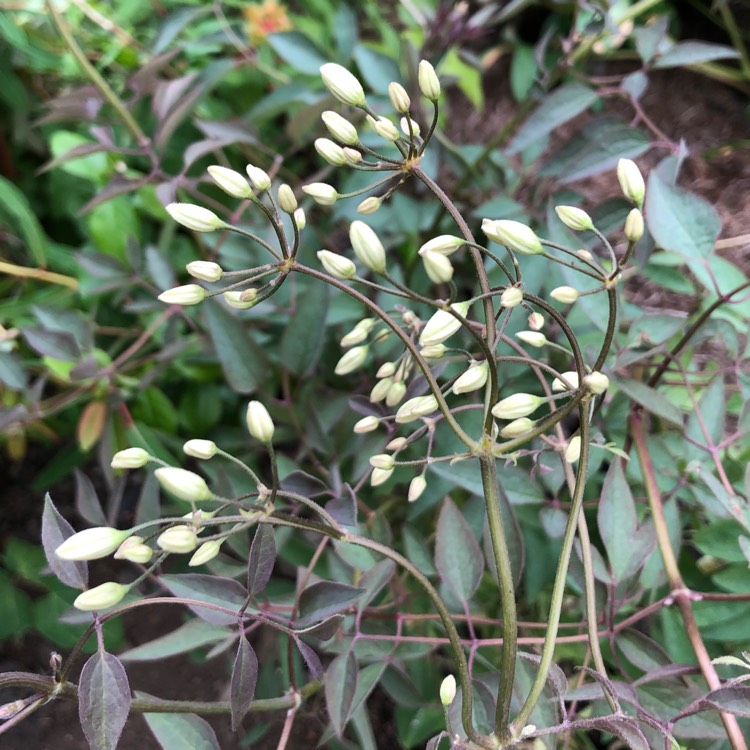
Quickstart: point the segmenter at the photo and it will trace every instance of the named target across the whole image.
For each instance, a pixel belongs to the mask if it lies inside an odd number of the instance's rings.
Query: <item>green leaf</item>
[[[336,657],[328,666],[325,683],[325,692],[327,709],[334,729],[340,739],[343,735],[343,731],[351,715],[358,680],[357,663],[353,653],[349,651]]]
[[[212,728],[205,720],[194,714],[145,713],[144,718],[148,726],[163,750],[221,750],[219,743]],[[151,697],[144,693],[136,692],[136,698],[147,698]]]
[[[624,378],[613,378],[616,385],[629,397],[641,405],[648,411],[682,428],[682,412],[663,395],[641,382]]]
[[[172,632],[121,653],[120,657],[123,661],[132,662],[160,660],[175,655],[192,651],[197,648],[217,642],[228,638],[232,632],[225,628],[210,624],[199,619],[192,619]]]
[[[86,221],[96,249],[103,253],[125,262],[127,255],[126,250],[128,241],[132,238],[139,240],[140,236],[140,225],[131,196],[120,195],[95,206],[88,214]]]
[[[435,553],[435,564],[442,580],[462,602],[468,602],[480,583],[484,568],[481,550],[475,537],[461,513],[450,498],[446,498],[438,518]]]
[[[330,581],[319,581],[306,588],[299,597],[299,617],[296,624],[308,623],[323,619],[342,611],[353,605],[362,595],[366,591],[362,588],[358,588]]]
[[[34,262],[38,265],[46,265],[46,247],[48,241],[41,226],[38,221],[31,206],[23,192],[5,177],[0,176],[0,224],[3,219],[12,227],[18,231],[25,242]]]
[[[387,94],[389,84],[394,81],[399,82],[401,77],[397,63],[391,58],[373,49],[368,45],[360,43],[356,45],[353,51],[353,56],[360,74],[369,89],[378,94]]]
[[[460,57],[456,48],[452,47],[441,62],[439,68],[440,74],[454,76],[457,80],[457,84],[462,92],[466,96],[476,109],[481,110],[484,106],[484,97],[481,71],[475,66],[469,65]]]
[[[300,376],[314,369],[320,356],[325,336],[325,328],[329,296],[327,284],[313,281],[298,299],[296,309],[289,319],[281,341],[281,360],[288,371]]]
[[[33,619],[31,603],[28,595],[18,589],[6,573],[0,568],[0,610],[4,613],[0,621],[0,642],[11,636],[17,638],[32,626]]]
[[[327,54],[322,50],[306,35],[298,31],[289,31],[268,35],[267,41],[276,53],[287,63],[298,72],[309,75],[317,75],[320,67],[329,61]]]
[[[66,361],[81,361],[81,352],[74,337],[71,333],[37,328],[23,328],[22,335],[28,345],[37,352],[42,355]]]
[[[390,558],[381,560],[363,574],[359,580],[359,585],[366,590],[358,603],[358,608],[362,610],[369,605],[383,588],[390,580],[396,572],[396,565]]]
[[[510,83],[512,92],[515,99],[519,102],[523,101],[531,91],[537,74],[537,67],[534,49],[531,45],[518,42],[516,45],[513,53],[510,72]]]
[[[739,59],[739,53],[731,47],[694,40],[687,40],[676,44],[653,62],[652,67],[658,69],[699,64],[721,59]]]
[[[231,720],[232,731],[237,731],[253,700],[258,676],[258,659],[252,647],[243,633],[239,640],[239,645],[232,672],[230,688]]]
[[[16,357],[12,353],[6,352],[0,352],[0,381],[13,390],[20,390],[26,387],[27,380],[27,376],[23,367]]]

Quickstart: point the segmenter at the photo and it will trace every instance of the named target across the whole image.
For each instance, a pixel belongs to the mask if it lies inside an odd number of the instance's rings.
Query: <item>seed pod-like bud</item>
[[[514,286],[512,286],[505,289],[500,296],[500,303],[503,308],[511,308],[520,304],[523,300],[523,293],[521,289]]]
[[[115,582],[110,581],[83,592],[74,601],[73,606],[77,609],[84,611],[104,610],[114,606],[121,601],[129,589],[129,587]]]
[[[342,149],[347,162],[350,165],[355,165],[360,163],[363,158],[361,152],[355,149],[349,147],[345,147]]]
[[[419,65],[418,72],[418,81],[420,90],[424,96],[434,102],[438,100],[440,96],[441,90],[440,82],[433,66],[427,60],[422,60]]]
[[[370,476],[370,483],[372,487],[378,486],[386,482],[390,477],[393,473],[393,469],[386,469],[374,468]]]
[[[287,184],[282,184],[279,188],[277,194],[277,199],[280,209],[288,214],[292,214],[297,210],[298,206],[297,200],[291,187]]]
[[[500,436],[507,438],[516,438],[530,431],[536,423],[527,417],[522,417],[513,420],[503,427],[500,431]]]
[[[271,186],[271,180],[268,174],[264,170],[249,164],[246,167],[246,171],[250,180],[256,189],[262,192],[268,190]]]
[[[153,549],[149,546],[143,543],[143,538],[139,536],[131,536],[121,544],[113,556],[116,559],[121,559],[140,564],[145,564],[149,562],[153,555]]]
[[[252,436],[261,442],[266,444],[272,442],[275,426],[265,406],[260,401],[251,401],[248,405],[246,413],[246,422],[248,430]]]
[[[321,118],[329,132],[336,140],[347,145],[355,145],[359,140],[357,131],[354,125],[338,113],[333,111],[326,111],[322,113]]]
[[[406,394],[407,389],[405,384],[401,381],[399,381],[394,383],[389,389],[386,395],[385,403],[390,408],[394,407],[402,401]]]
[[[195,458],[207,460],[213,457],[218,452],[218,448],[213,441],[201,439],[192,439],[183,444],[183,450],[185,454]]]
[[[625,237],[631,242],[636,242],[641,239],[644,233],[644,221],[643,216],[640,210],[634,207],[629,213],[625,220],[624,231]]]
[[[391,377],[385,377],[377,382],[370,392],[369,399],[371,403],[379,403],[385,399],[394,381]]]
[[[353,372],[361,367],[366,360],[369,348],[368,346],[356,346],[346,352],[337,363],[334,370],[335,374],[342,376]]]
[[[332,276],[340,280],[347,280],[353,278],[356,274],[356,267],[353,261],[341,255],[325,250],[317,251],[317,256],[326,271]]]
[[[334,166],[342,166],[347,164],[347,159],[342,147],[331,140],[326,138],[319,138],[314,141],[314,146],[317,152],[325,161]]]
[[[418,252],[421,255],[428,252],[438,253],[444,255],[449,255],[453,253],[467,243],[463,238],[446,234],[434,238],[423,244]]]
[[[198,304],[204,300],[208,295],[205,289],[199,285],[195,284],[189,284],[172,288],[161,293],[157,298],[162,302],[168,304],[174,304],[184,306],[188,306]]]
[[[400,120],[400,126],[403,133],[408,137],[416,137],[420,135],[421,129],[418,123],[410,117],[402,117]]]
[[[579,460],[581,451],[581,436],[574,436],[569,441],[564,453],[564,458],[567,463],[574,463]]]
[[[399,450],[405,446],[407,442],[407,437],[400,436],[390,441],[386,446],[387,450],[395,451]]]
[[[609,378],[603,373],[595,371],[584,376],[583,383],[590,391],[596,395],[600,395],[608,389],[609,385]]]
[[[359,321],[352,330],[347,333],[340,341],[340,345],[345,348],[364,342],[367,338],[377,323],[377,320],[373,318],[366,318]]]
[[[569,228],[575,231],[585,231],[592,230],[594,226],[591,218],[584,210],[571,206],[556,206],[555,210],[560,220]]]
[[[151,458],[150,454],[142,448],[132,447],[117,452],[112,458],[111,463],[111,467],[115,469],[133,469],[143,467]]]
[[[396,127],[391,121],[386,118],[381,116],[377,118],[377,119],[367,114],[367,120],[373,130],[377,135],[390,142],[394,142],[400,139],[400,135],[398,130]]]
[[[370,415],[359,420],[354,426],[353,431],[358,434],[368,433],[377,429],[380,421],[377,417]]]
[[[306,217],[304,209],[300,207],[295,210],[293,216],[293,220],[295,225],[300,232],[305,228],[306,224]]]
[[[532,312],[528,317],[527,321],[530,329],[537,331],[541,330],[544,326],[545,322],[544,316],[537,312]]]
[[[566,371],[562,373],[563,378],[570,384],[570,387],[565,385],[561,379],[555,378],[552,383],[552,392],[564,392],[571,389],[577,389],[579,386],[579,380],[577,372],[573,371]]]
[[[370,465],[374,468],[378,468],[386,470],[392,469],[395,465],[393,457],[388,454],[376,454],[378,455],[371,456],[369,460]]]
[[[443,706],[447,708],[454,700],[456,693],[456,678],[452,675],[448,675],[442,682],[440,688],[440,699]]]
[[[254,306],[257,294],[257,290],[251,288],[243,291],[233,290],[224,292],[222,296],[227,304],[232,308],[241,310],[248,309]]]
[[[400,424],[408,423],[433,413],[437,410],[438,406],[437,401],[433,395],[411,398],[403,404],[398,410],[395,416],[395,421]]]
[[[486,360],[481,362],[474,362],[455,382],[452,387],[452,392],[456,395],[475,391],[481,388],[486,384],[489,373],[489,365]]]
[[[211,499],[213,495],[203,478],[193,472],[176,467],[161,467],[154,472],[160,486],[178,498],[188,502],[194,502]]]
[[[554,289],[549,293],[551,298],[565,304],[572,304],[579,298],[579,292],[574,288],[570,286],[561,286]]]
[[[411,103],[408,94],[402,85],[396,82],[391,82],[388,87],[389,97],[394,110],[402,114],[408,112]]]
[[[381,198],[374,196],[370,196],[362,201],[357,207],[357,212],[361,214],[368,215],[375,213],[380,208],[382,204]]]
[[[626,198],[635,203],[638,208],[642,208],[645,192],[645,184],[644,179],[638,167],[632,160],[626,159],[620,159],[617,168],[617,176],[622,191]]]
[[[492,415],[499,419],[514,420],[523,417],[527,417],[537,409],[543,402],[543,398],[526,393],[516,393],[498,402],[492,409]]]
[[[360,82],[352,73],[342,66],[334,63],[327,63],[321,66],[320,71],[324,84],[334,97],[343,103],[358,107],[364,105],[366,100],[363,88]]]
[[[331,206],[338,200],[339,195],[334,187],[326,183],[314,183],[302,187],[303,192],[311,196],[317,204],[325,206]]]
[[[183,226],[194,231],[203,232],[211,232],[226,226],[225,222],[220,219],[217,215],[208,209],[197,205],[186,203],[172,203],[166,206],[166,210],[175,221]]]
[[[64,560],[83,561],[98,559],[108,556],[118,549],[122,542],[130,536],[132,532],[128,530],[119,530],[108,527],[95,527],[77,533],[71,536],[55,549],[56,556]]]
[[[240,173],[226,167],[213,165],[208,167],[208,171],[213,181],[219,188],[232,197],[243,199],[249,198],[253,193],[245,177]]]
[[[215,262],[201,261],[194,261],[187,264],[186,268],[189,274],[194,278],[211,282],[218,281],[222,276],[224,272],[221,266]]]
[[[379,238],[369,225],[362,221],[357,220],[351,223],[349,234],[352,246],[356,255],[365,266],[376,273],[384,273],[386,266],[386,259],[385,250]]]
[[[426,480],[423,474],[421,474],[413,478],[410,483],[408,490],[407,498],[408,502],[415,502],[423,493],[426,488],[427,484]]]
[[[547,338],[543,333],[535,331],[520,331],[515,336],[528,345],[539,348],[547,344]]]
[[[520,222],[509,220],[495,220],[483,219],[482,230],[488,238],[517,252],[524,254],[536,254],[545,252],[541,242],[531,228]]]
[[[218,554],[224,539],[216,539],[214,540],[210,540],[200,545],[193,555],[187,565],[191,567],[196,567],[204,564],[215,558]]]
[[[438,310],[427,322],[420,335],[419,342],[421,346],[430,346],[441,343],[458,331],[461,326],[461,322],[446,310]],[[470,302],[452,303],[451,308],[464,318],[470,306]]]
[[[420,251],[425,269],[430,280],[434,283],[448,283],[452,278],[454,270],[451,262],[447,256],[436,252],[426,251]]]
[[[186,525],[175,525],[165,530],[157,539],[157,546],[166,552],[181,554],[186,554],[195,550],[198,545],[198,541],[196,533],[193,527]]]
[[[433,345],[423,347],[420,351],[420,354],[426,359],[439,359],[443,357],[447,351],[447,347],[443,343],[439,344]]]

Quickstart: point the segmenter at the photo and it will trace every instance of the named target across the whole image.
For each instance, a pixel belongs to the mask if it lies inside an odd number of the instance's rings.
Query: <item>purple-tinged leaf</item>
[[[360,586],[366,590],[358,603],[358,609],[363,610],[369,605],[382,589],[390,580],[396,572],[396,565],[391,559],[383,559],[377,563],[363,574],[359,581]]]
[[[153,58],[147,63],[138,69],[127,81],[128,87],[140,97],[154,92],[161,82],[157,75],[169,65],[172,60],[180,51],[180,47],[174,47],[166,52],[158,55]]]
[[[79,210],[78,215],[83,216],[96,207],[120,195],[123,195],[137,190],[148,182],[147,178],[129,179],[118,175],[115,177],[89,201]]]
[[[608,716],[585,721],[586,728],[596,729],[607,732],[626,742],[628,747],[632,750],[650,750],[650,746],[646,738],[638,726],[636,720],[630,717],[624,716]],[[574,727],[577,723],[578,722],[574,722]]]
[[[183,155],[183,164],[185,171],[197,160],[207,155],[219,151],[225,146],[232,144],[234,140],[228,139],[217,140],[213,139],[206,139],[191,144],[185,151]]]
[[[91,750],[115,750],[129,713],[131,698],[129,684],[125,670],[120,661],[114,655],[98,650],[86,663],[81,672],[78,689],[80,723]]]
[[[669,678],[676,677],[682,677],[687,675],[699,673],[699,669],[696,665],[682,664],[666,664],[666,665],[650,670],[632,683],[637,686],[656,681],[663,681]]]
[[[712,691],[694,702],[674,717],[671,721],[676,722],[681,719],[703,711],[713,710],[721,712],[731,713],[744,718],[750,718],[750,686],[734,685],[727,685]]]
[[[205,720],[194,714],[145,713],[144,718],[150,730],[163,750],[222,750],[213,729]],[[136,697],[143,698],[151,697],[143,693],[136,693]]]
[[[46,105],[48,113],[34,122],[37,125],[72,120],[79,122],[87,122],[94,121],[97,117],[98,113],[104,102],[102,95],[95,86],[85,86],[64,93],[47,102]]]
[[[200,574],[179,574],[177,575],[162,575],[159,580],[175,597],[186,598],[231,611],[223,612],[195,603],[188,605],[191,610],[204,621],[217,625],[226,625],[236,623],[237,617],[236,613],[244,606],[248,595],[244,587],[235,580]]]
[[[236,119],[232,120],[222,120],[216,121],[196,119],[194,123],[197,128],[208,138],[219,140],[228,140],[234,143],[250,143],[257,144],[258,140],[247,128],[246,124],[242,121]]]
[[[355,714],[368,698],[379,682],[387,666],[383,660],[363,667],[359,672],[357,680],[357,688],[352,705],[351,714]]]
[[[296,644],[313,678],[319,680],[323,678],[324,672],[321,662],[315,651],[305,643],[299,639],[295,639]]]
[[[302,495],[306,497],[314,497],[318,495],[330,494],[331,490],[323,481],[301,470],[297,470],[292,472],[281,480],[281,488],[287,491]]]
[[[249,597],[253,597],[264,590],[272,574],[276,558],[276,552],[274,528],[269,524],[258,524],[249,552],[248,563],[247,588]]]
[[[552,662],[547,677],[547,681],[556,697],[564,698],[568,690],[568,682],[565,674],[561,668]],[[523,659],[533,664],[538,667],[542,658],[539,655],[531,653],[518,651],[518,657]]]
[[[435,553],[435,565],[442,580],[460,601],[466,602],[471,598],[480,583],[483,572],[484,561],[480,547],[469,526],[456,506],[450,498],[446,498],[438,518]]]
[[[345,484],[342,489],[341,496],[333,499],[325,505],[325,510],[341,525],[349,528],[356,529],[357,525],[357,507],[356,496],[349,485]]]
[[[252,647],[246,637],[242,634],[239,641],[239,645],[232,672],[230,690],[231,720],[232,730],[237,731],[241,724],[242,720],[247,713],[254,697],[258,674],[258,659]]]
[[[27,373],[18,358],[13,354],[9,352],[0,352],[0,381],[12,389],[19,390],[24,389],[28,381]]]
[[[329,640],[338,630],[345,616],[336,614],[323,621],[312,626],[294,631],[298,635],[305,635],[310,636],[322,641]]]
[[[188,91],[198,76],[198,72],[192,72],[178,78],[160,81],[154,93],[152,105],[153,111],[157,119],[161,121],[165,119],[171,110],[172,110],[189,95]]]
[[[92,483],[87,476],[77,469],[74,473],[76,486],[76,509],[81,516],[93,526],[108,526],[109,523],[103,511],[96,491]]]
[[[645,635],[633,629],[628,629],[619,633],[615,644],[623,654],[632,664],[646,672],[670,664],[671,660],[666,651],[657,643]]]
[[[81,353],[74,336],[64,332],[38,328],[23,328],[22,335],[28,345],[39,354],[67,361],[76,361],[80,359]]]
[[[619,710],[619,705],[617,689],[614,683],[608,678],[596,671],[587,667],[582,667],[580,668],[598,683],[600,684],[604,692],[612,699]]]
[[[55,550],[69,537],[76,533],[72,526],[58,513],[48,493],[45,497],[45,503],[42,520],[42,543],[49,567],[57,578],[66,585],[82,590],[88,586],[88,569],[86,563],[63,560],[55,555]]]
[[[714,44],[698,40],[686,40],[675,44],[665,53],[657,57],[652,66],[655,69],[661,69],[699,64],[721,59],[734,59],[739,57],[737,50],[730,46]]]
[[[519,584],[522,576],[525,559],[525,554],[523,537],[515,511],[502,485],[498,485],[498,489],[500,501],[500,510],[505,531],[513,578],[515,585]],[[496,567],[492,548],[489,524],[485,517],[482,540],[485,553],[487,568],[492,576],[497,581]]]
[[[326,673],[325,686],[325,692],[327,708],[335,733],[340,739],[343,735],[343,731],[350,717],[357,686],[357,664],[354,654],[350,651],[336,657],[329,665]]]
[[[299,600],[299,611],[298,624],[305,624],[325,619],[350,607],[363,595],[365,589],[349,586],[345,584],[328,581],[321,581],[312,584],[301,593]]]

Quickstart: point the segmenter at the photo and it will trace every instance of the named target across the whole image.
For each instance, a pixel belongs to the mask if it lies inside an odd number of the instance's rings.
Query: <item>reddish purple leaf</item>
[[[247,582],[248,596],[253,597],[264,590],[272,574],[276,557],[276,551],[274,529],[270,524],[260,524],[257,529],[250,548],[248,559],[248,573]]]
[[[239,645],[232,672],[230,690],[231,720],[232,730],[237,731],[244,717],[248,711],[254,697],[258,674],[258,658],[244,634],[240,638]]]
[[[88,584],[88,569],[86,562],[75,562],[60,559],[54,552],[64,541],[76,532],[71,525],[59,514],[51,500],[49,493],[45,497],[45,504],[42,521],[42,543],[49,566],[56,577],[65,584],[77,589],[85,589]]]

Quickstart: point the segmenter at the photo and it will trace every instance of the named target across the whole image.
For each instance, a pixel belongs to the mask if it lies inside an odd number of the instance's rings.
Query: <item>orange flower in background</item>
[[[266,0],[262,3],[251,5],[245,8],[244,12],[248,37],[253,44],[257,44],[265,40],[268,35],[291,29],[292,25],[287,15],[286,7],[274,0]]]

